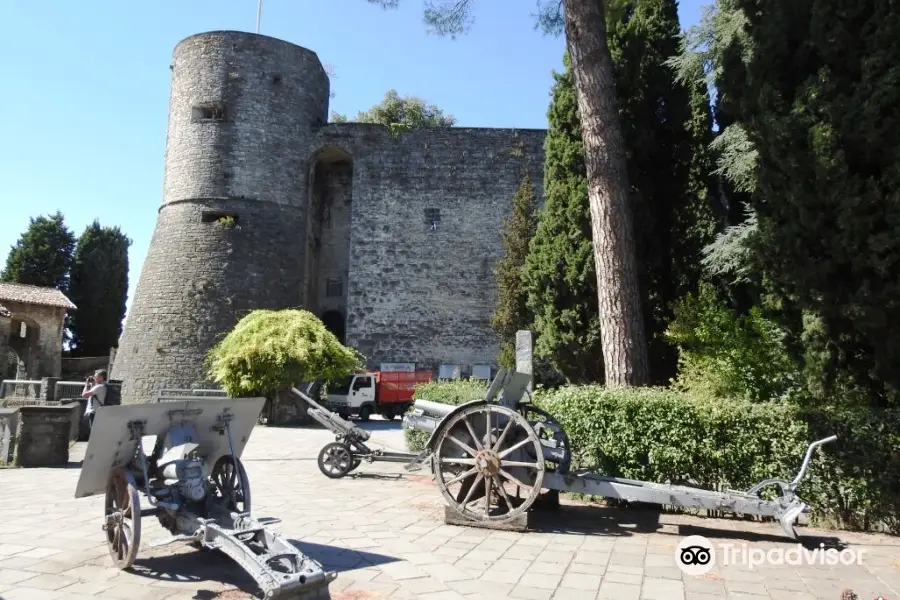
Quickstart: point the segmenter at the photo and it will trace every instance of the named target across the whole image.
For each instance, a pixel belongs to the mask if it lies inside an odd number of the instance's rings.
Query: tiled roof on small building
[[[40,305],[58,307],[69,309],[73,309],[77,308],[63,293],[55,288],[12,283],[0,282],[0,301],[16,302],[24,304]]]

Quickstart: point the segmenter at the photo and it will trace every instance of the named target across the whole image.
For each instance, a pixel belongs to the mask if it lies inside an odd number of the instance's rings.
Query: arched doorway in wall
[[[321,315],[328,328],[344,343],[346,338],[347,307],[350,301],[348,297],[351,215],[353,196],[353,158],[347,151],[332,145],[327,145],[312,154],[310,162],[309,203],[306,237],[307,249],[306,253],[304,306],[314,314]]]
[[[8,345],[10,352],[10,357],[3,357],[4,361],[11,360],[14,353],[17,363],[14,368],[7,363],[3,365],[9,369],[14,369],[11,377],[18,379],[37,379],[44,376],[40,359],[41,355],[40,338],[41,329],[37,322],[20,314],[14,314],[11,324]]]
[[[335,310],[328,310],[322,314],[321,319],[326,328],[337,337],[339,341],[343,344],[345,343],[345,322],[343,314],[339,311]]]

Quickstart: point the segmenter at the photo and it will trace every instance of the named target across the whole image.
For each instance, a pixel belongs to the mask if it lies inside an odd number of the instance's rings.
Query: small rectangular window
[[[331,298],[337,297],[341,297],[343,292],[342,287],[342,278],[331,278],[326,281],[326,297]]]
[[[424,210],[425,218],[425,223],[431,230],[435,230],[440,222],[440,209],[436,208],[427,208]]]
[[[192,109],[192,122],[221,121],[225,120],[225,108],[223,104],[219,103],[212,103],[194,106]]]

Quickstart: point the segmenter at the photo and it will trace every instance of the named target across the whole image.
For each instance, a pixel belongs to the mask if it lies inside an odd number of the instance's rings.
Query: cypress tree
[[[64,292],[67,290],[68,278],[75,242],[75,235],[66,226],[61,211],[51,215],[31,218],[28,227],[11,249],[5,268],[0,276],[0,281],[50,287],[54,287]]]
[[[707,146],[711,138],[711,117],[705,90],[699,85],[688,86],[676,81],[676,74],[668,63],[680,50],[680,31],[676,2],[672,0],[638,0],[625,3],[620,19],[610,19],[609,44],[616,68],[617,87],[628,155],[629,180],[632,185],[631,200],[637,226],[636,239],[642,306],[650,353],[651,383],[664,384],[676,373],[677,353],[661,336],[672,317],[671,305],[685,293],[694,290],[701,274],[698,265],[702,247],[712,240],[715,219],[712,210]]]
[[[760,220],[754,255],[773,293],[806,314],[807,358],[815,356],[822,392],[836,391],[838,383],[863,389],[873,403],[897,404],[900,393],[900,261],[900,114],[900,101],[900,7],[886,0],[860,0],[853,2],[834,0],[737,0],[747,15],[755,52],[746,69],[745,87],[740,95],[746,129],[758,152],[758,172],[752,202]]]
[[[117,228],[102,227],[96,219],[79,237],[75,248],[70,281],[70,297],[79,309],[67,314],[67,325],[70,332],[72,356],[105,356],[110,348],[117,346],[125,314],[128,288],[128,251],[131,241]]]
[[[507,220],[502,236],[505,256],[497,263],[496,276],[498,288],[497,293],[497,304],[491,323],[501,341],[498,363],[503,368],[515,368],[515,335],[518,330],[530,328],[533,318],[526,304],[527,296],[522,287],[522,270],[528,252],[529,244],[534,235],[536,227],[535,200],[533,185],[526,174],[513,199],[511,214]]]

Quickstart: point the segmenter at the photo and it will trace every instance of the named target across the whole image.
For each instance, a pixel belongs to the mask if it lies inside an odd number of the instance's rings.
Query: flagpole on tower
[[[261,10],[262,6],[262,0],[258,0],[257,3],[257,16],[256,33],[259,34],[260,32]]]

